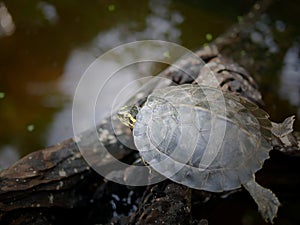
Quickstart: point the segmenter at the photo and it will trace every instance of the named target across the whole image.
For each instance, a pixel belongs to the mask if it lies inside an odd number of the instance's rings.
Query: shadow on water
[[[174,42],[192,49],[198,48],[207,41],[207,34],[217,37],[229,28],[242,15],[248,11],[253,2],[249,0],[245,1],[230,0],[225,3],[221,1],[169,0],[165,1],[149,0],[133,4],[129,1],[89,1],[89,5],[84,0],[72,1],[24,1],[10,0],[0,2],[0,167],[5,168],[22,156],[34,150],[42,148],[73,136],[72,125],[72,98],[79,80],[86,69],[98,56],[119,45],[137,40],[156,39]],[[263,94],[267,110],[274,121],[279,121],[291,114],[297,114],[296,129],[300,130],[300,21],[300,4],[295,1],[275,2],[267,13],[263,15],[249,35],[249,40],[257,44],[257,50],[241,51],[239,57],[249,54],[255,56],[255,66],[261,66],[260,73],[255,75]],[[104,92],[105,98],[97,114],[102,116],[109,112],[106,106],[114,97],[123,84],[139,77],[144,74],[149,74],[150,65],[143,64],[128,67],[123,71],[125,75],[115,81],[117,85],[112,85]],[[107,77],[105,69],[101,68],[100,76]],[[83,110],[85,103],[83,99],[82,104]],[[255,224],[250,222],[242,224]]]

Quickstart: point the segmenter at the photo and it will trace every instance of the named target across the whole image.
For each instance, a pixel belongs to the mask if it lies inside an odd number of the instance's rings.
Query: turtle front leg
[[[273,223],[273,219],[277,216],[278,207],[280,206],[280,203],[278,199],[272,191],[261,186],[255,181],[255,177],[252,178],[254,179],[252,179],[245,184],[243,184],[244,188],[248,191],[258,206],[258,209],[265,221]]]

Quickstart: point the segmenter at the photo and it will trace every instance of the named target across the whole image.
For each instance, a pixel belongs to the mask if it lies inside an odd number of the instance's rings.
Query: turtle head
[[[125,125],[131,128],[131,129],[133,128],[136,121],[136,115],[137,115],[139,111],[139,107],[136,105],[132,105],[134,106],[124,106],[118,111],[117,115],[120,121]]]

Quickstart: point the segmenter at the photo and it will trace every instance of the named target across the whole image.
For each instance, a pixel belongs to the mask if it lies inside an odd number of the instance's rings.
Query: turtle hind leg
[[[293,124],[295,120],[295,116],[291,116],[287,118],[281,123],[276,123],[272,122],[272,127],[271,131],[273,135],[272,142],[273,147],[278,150],[284,152],[291,152],[299,150],[300,146],[300,142],[294,131],[293,133]]]
[[[293,125],[295,120],[295,116],[294,115],[287,118],[281,123],[276,123],[272,122],[272,128],[271,130],[274,135],[278,137],[283,137],[287,135],[288,134],[293,132]]]
[[[270,191],[270,190],[263,187],[256,183],[254,176],[253,179],[252,179],[245,184],[243,184],[244,187],[250,194],[255,201],[258,206],[258,209],[264,219],[273,223],[273,219],[277,216],[278,207],[280,206],[280,203],[275,194]]]

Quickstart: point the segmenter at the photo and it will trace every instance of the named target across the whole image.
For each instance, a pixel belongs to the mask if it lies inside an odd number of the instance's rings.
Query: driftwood
[[[231,193],[216,194],[200,191],[193,191],[183,186],[167,181],[151,186],[131,189],[106,180],[92,169],[83,158],[74,139],[70,139],[53,146],[30,154],[19,160],[13,165],[0,173],[0,224],[94,224],[98,223],[119,224],[207,224],[206,219],[210,220],[205,207],[212,207],[207,204],[208,199],[219,199]],[[267,8],[269,1],[263,1],[256,4],[253,9],[241,24],[235,26],[209,46],[199,50],[195,54],[206,62],[208,67],[215,72],[220,79],[220,87],[225,91],[231,91],[238,92],[259,105],[263,104],[258,87],[247,71],[221,54],[224,49],[224,54],[228,54],[227,46],[240,40],[240,33],[246,24],[251,24],[258,14]],[[293,198],[300,198],[297,187],[300,187],[299,176],[295,171],[299,170],[300,157],[296,146],[293,150],[286,153],[276,152],[271,153],[272,160],[266,162],[263,170],[258,173],[257,179],[262,185],[282,189],[284,193],[278,197]],[[118,128],[118,135],[131,141],[130,130],[122,125],[116,118],[109,118],[101,123],[98,127],[99,134],[103,144],[112,155],[99,153],[99,142],[90,138],[90,131],[84,132],[79,138],[84,140],[86,149],[92,159],[95,154],[95,161],[100,168],[109,168],[113,163],[112,156],[129,164],[134,162],[136,158],[136,153],[122,145],[115,136],[116,135],[109,121],[113,120]],[[187,76],[180,71],[170,67],[162,72],[161,76],[170,79],[179,84],[190,83],[195,80],[206,83],[200,73],[205,73],[205,67],[200,72],[200,66],[191,59],[184,57],[177,63],[195,77]],[[145,88],[145,96],[152,91],[152,85]],[[118,171],[118,172],[122,179],[122,171]]]

